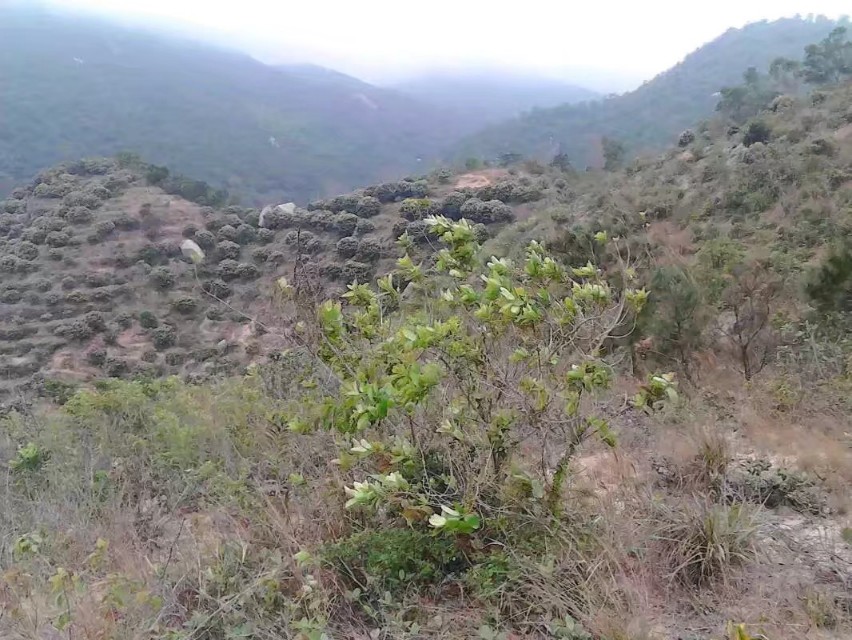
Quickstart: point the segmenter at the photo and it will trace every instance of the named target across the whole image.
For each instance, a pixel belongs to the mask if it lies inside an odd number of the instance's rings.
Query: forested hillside
[[[823,38],[836,24],[825,18],[807,19],[792,18],[751,24],[741,29],[732,29],[688,56],[679,64],[631,92],[604,100],[537,110],[522,117],[490,127],[465,139],[455,147],[455,156],[460,159],[474,157],[493,160],[506,153],[518,153],[530,156],[549,157],[562,152],[578,167],[603,165],[602,137],[609,138],[624,146],[629,154],[658,150],[671,143],[682,130],[711,115],[718,101],[718,91],[724,86],[739,83],[743,71],[751,66],[765,71],[777,56],[799,58],[804,47]]]
[[[424,165],[463,130],[457,119],[429,105],[334,72],[305,74],[304,69],[267,67],[245,55],[87,18],[0,6],[0,190],[60,161],[129,151],[227,189],[247,200],[304,200],[389,177],[397,177]]]

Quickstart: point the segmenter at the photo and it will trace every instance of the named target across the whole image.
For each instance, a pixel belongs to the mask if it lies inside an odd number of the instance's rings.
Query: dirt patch
[[[848,124],[835,131],[834,136],[837,140],[843,141],[852,138],[852,124]]]
[[[454,186],[455,190],[466,189],[476,189],[488,186],[499,180],[507,178],[510,175],[507,169],[488,169],[469,173],[459,176]]]
[[[194,225],[198,228],[204,228],[204,218],[199,205],[161,192],[148,187],[131,187],[111,204],[110,208],[126,213],[140,221],[144,234],[139,234],[141,240],[145,241],[143,235],[149,236],[152,240],[161,241],[181,242],[183,238],[182,231],[188,225]]]
[[[87,364],[85,360],[84,351],[80,349],[66,348],[58,350],[54,353],[45,372],[47,377],[54,377],[69,380],[84,381],[97,377],[98,372],[97,368]]]
[[[683,228],[668,219],[651,223],[647,231],[648,239],[654,244],[663,247],[668,250],[664,253],[670,262],[678,264],[684,263],[684,258],[693,254],[695,249],[692,239],[692,231],[688,228]]]

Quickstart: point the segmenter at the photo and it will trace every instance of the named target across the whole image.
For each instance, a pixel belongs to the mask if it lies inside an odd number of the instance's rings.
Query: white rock
[[[195,264],[198,264],[203,261],[205,256],[204,252],[197,243],[189,239],[185,239],[181,245],[181,251],[183,256]]]

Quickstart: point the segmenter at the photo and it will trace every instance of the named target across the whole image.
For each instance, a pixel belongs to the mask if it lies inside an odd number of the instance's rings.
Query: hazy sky
[[[45,0],[56,5],[92,9],[108,14],[168,23],[175,27],[202,30],[216,40],[225,40],[268,61],[298,60],[315,62],[374,81],[399,78],[421,70],[466,65],[510,67],[525,71],[536,70],[549,75],[563,75],[567,69],[592,69],[600,72],[583,78],[587,85],[599,79],[600,90],[624,90],[678,62],[687,54],[731,27],[738,27],[752,21],[811,13],[836,17],[851,10],[849,0],[717,0],[702,2],[683,0],[573,0],[427,0],[419,3],[400,0]]]

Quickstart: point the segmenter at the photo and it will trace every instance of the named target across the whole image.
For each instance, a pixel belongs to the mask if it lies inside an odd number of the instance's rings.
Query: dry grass
[[[687,587],[705,587],[718,583],[728,584],[737,569],[744,567],[755,557],[755,537],[759,522],[756,512],[744,505],[726,506],[710,503],[705,500],[696,499],[673,504],[660,505],[658,517],[660,522],[657,538],[661,544],[662,560],[668,568],[668,577]]]
[[[250,620],[256,638],[296,637],[300,623],[338,637],[368,638],[377,627],[384,638],[470,638],[485,624],[524,637],[552,637],[553,625],[569,616],[597,639],[667,639],[688,631],[697,637],[721,637],[726,620],[742,622],[770,637],[844,638],[850,627],[842,580],[840,522],[823,521],[838,540],[809,535],[820,522],[806,517],[783,520],[743,505],[725,505],[718,487],[746,447],[759,445],[777,455],[816,437],[793,439],[797,431],[786,413],[779,419],[762,416],[764,397],[751,389],[736,396],[734,422],[715,423],[703,397],[689,398],[675,411],[648,419],[617,417],[613,426],[624,433],[616,455],[591,447],[575,460],[566,495],[566,524],[542,537],[529,537],[538,522],[530,516],[515,532],[515,541],[536,541],[535,552],[504,546],[511,570],[487,597],[453,576],[432,591],[396,593],[388,600],[353,599],[350,587],[330,569],[298,566],[292,555],[346,538],[358,523],[342,507],[340,469],[327,461],[334,444],[328,434],[295,436],[275,424],[276,396],[227,385],[212,389],[196,388],[159,409],[159,421],[174,410],[182,416],[177,430],[159,444],[146,435],[156,424],[135,431],[126,427],[152,415],[133,404],[71,428],[68,422],[20,417],[5,424],[2,459],[13,458],[22,439],[36,440],[53,451],[40,481],[24,486],[9,469],[0,509],[15,516],[0,527],[4,576],[0,593],[0,636],[33,640],[53,634],[67,605],[52,589],[50,580],[62,566],[80,581],[70,602],[72,638],[86,640],[163,637],[168,629],[188,628],[177,640],[226,637]],[[650,461],[664,452],[681,478],[677,485],[661,486]],[[89,480],[98,469],[106,470],[116,489],[105,502],[94,499]],[[17,554],[14,544],[33,532],[43,538],[39,553]],[[162,463],[161,455],[180,462],[159,479],[142,473]],[[305,483],[290,483],[289,474],[300,474]],[[89,454],[67,457],[82,446]],[[98,538],[109,543],[99,552]]]

